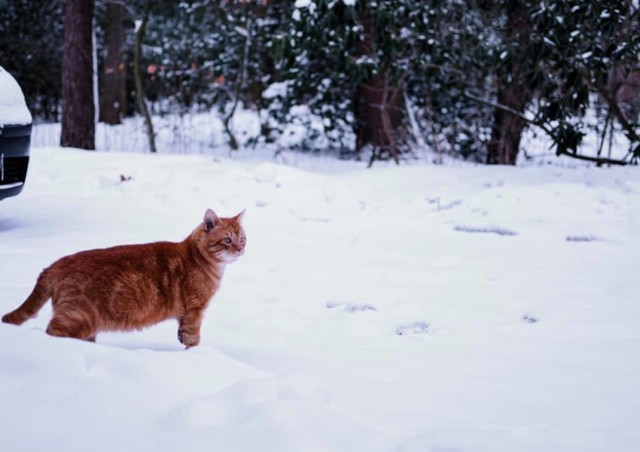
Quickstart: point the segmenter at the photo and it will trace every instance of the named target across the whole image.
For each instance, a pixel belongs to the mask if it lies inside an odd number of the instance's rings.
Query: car
[[[25,101],[23,93],[19,85],[9,72],[0,65],[0,200],[17,195],[21,192],[25,185],[30,155],[30,145],[33,120]]]

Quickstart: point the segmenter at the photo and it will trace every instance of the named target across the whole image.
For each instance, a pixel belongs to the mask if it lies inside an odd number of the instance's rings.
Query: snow
[[[312,0],[296,0],[294,4],[294,7],[297,8],[304,8],[309,7],[312,2],[310,1]]]
[[[273,83],[267,87],[262,94],[263,99],[272,99],[278,97],[282,97],[286,96],[288,88],[289,82],[277,82]]]
[[[128,243],[184,239],[209,206],[225,217],[248,208],[244,218],[248,241],[246,254],[227,269],[222,288],[207,312],[200,346],[185,351],[177,341],[175,323],[167,322],[141,332],[100,335],[96,344],[49,337],[44,332],[51,311],[48,304],[38,318],[18,327],[0,323],[0,450],[34,452],[51,446],[67,451],[249,451],[601,451],[634,452],[640,439],[636,418],[640,407],[640,308],[637,293],[640,215],[640,180],[636,169],[546,166],[507,168],[452,164],[442,167],[424,164],[380,165],[366,171],[363,164],[298,156],[297,167],[240,155],[232,159],[208,155],[155,155],[34,147],[25,190],[20,196],[3,200],[0,212],[0,313],[14,309],[29,293],[40,270],[59,257],[79,250]]]
[[[0,127],[8,125],[22,125],[31,124],[32,117],[27,107],[23,93],[15,79],[5,69],[0,66]]]

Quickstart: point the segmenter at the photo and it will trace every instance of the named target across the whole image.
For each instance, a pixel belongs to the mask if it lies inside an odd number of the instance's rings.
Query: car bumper
[[[30,123],[29,125],[9,126],[4,126],[0,127],[0,199],[5,198],[19,194],[22,190],[25,184],[29,160],[29,156],[32,126]]]

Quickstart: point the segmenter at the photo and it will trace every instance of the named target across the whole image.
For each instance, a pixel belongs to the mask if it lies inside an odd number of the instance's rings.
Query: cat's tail
[[[2,318],[2,322],[11,324],[20,325],[29,319],[35,317],[37,313],[51,296],[52,294],[52,289],[49,283],[49,280],[46,269],[40,275],[32,292],[22,305],[12,312],[5,314]]]

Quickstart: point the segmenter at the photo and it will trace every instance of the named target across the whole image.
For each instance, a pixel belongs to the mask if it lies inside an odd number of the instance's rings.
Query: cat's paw
[[[194,334],[192,333],[188,333],[186,330],[180,329],[178,331],[178,338],[180,342],[188,348],[198,345],[200,341],[200,337],[198,333]]]

